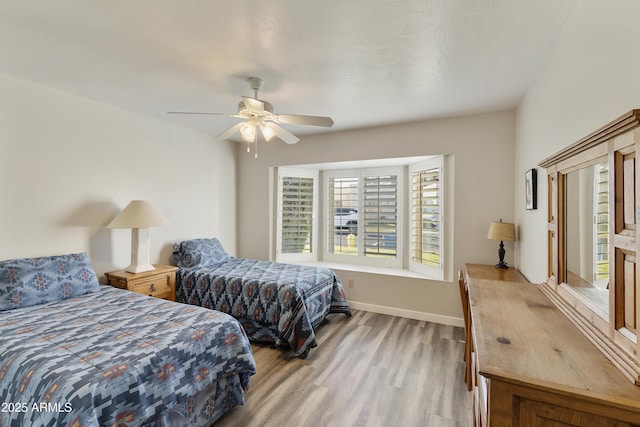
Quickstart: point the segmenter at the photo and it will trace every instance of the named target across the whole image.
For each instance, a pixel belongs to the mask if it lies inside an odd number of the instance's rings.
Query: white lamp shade
[[[256,137],[256,128],[255,124],[251,121],[249,121],[242,125],[240,129],[241,135],[244,140],[248,142],[254,142]]]
[[[516,241],[515,229],[515,225],[512,223],[506,223],[501,221],[499,222],[492,222],[488,231],[487,238],[492,240],[509,241]]]
[[[169,225],[169,221],[147,200],[133,200],[121,211],[119,215],[110,222],[107,226],[109,228],[144,228],[164,226]]]
[[[274,137],[276,133],[274,129],[268,124],[262,124],[261,126],[261,130],[264,137],[267,142],[268,142]]]
[[[125,270],[132,273],[137,273],[154,270],[154,266],[149,263],[150,239],[149,228],[168,225],[168,221],[149,201],[143,200],[133,200],[107,226],[109,228],[131,228],[132,239],[131,244],[131,263]]]

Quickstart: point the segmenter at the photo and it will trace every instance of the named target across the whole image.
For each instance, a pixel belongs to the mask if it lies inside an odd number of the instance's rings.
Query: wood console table
[[[631,384],[610,361],[579,332],[534,284],[530,284],[514,269],[498,271],[492,266],[469,264],[465,266],[470,309],[471,334],[473,342],[473,351],[471,355],[475,426],[640,426],[640,387]]]

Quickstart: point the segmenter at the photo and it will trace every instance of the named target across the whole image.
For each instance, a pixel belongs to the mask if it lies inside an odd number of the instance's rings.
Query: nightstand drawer
[[[116,287],[122,289],[128,289],[128,284],[126,279],[111,277],[107,275],[108,279],[108,284],[114,287]]]
[[[132,273],[125,271],[105,272],[109,284],[115,287],[150,296],[175,301],[175,284],[177,267],[158,264],[154,264],[154,270],[138,273]]]
[[[166,298],[170,296],[172,289],[169,280],[169,275],[165,276],[157,277],[149,280],[132,284],[130,291],[142,294],[162,298]]]

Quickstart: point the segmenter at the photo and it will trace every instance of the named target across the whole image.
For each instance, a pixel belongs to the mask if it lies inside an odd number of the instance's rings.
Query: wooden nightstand
[[[105,273],[109,285],[134,292],[168,300],[175,301],[175,293],[176,273],[177,267],[165,265],[154,264],[155,270],[138,273],[131,273],[123,270]]]

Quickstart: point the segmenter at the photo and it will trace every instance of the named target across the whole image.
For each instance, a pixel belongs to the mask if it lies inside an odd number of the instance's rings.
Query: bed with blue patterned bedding
[[[170,426],[175,425],[208,426],[234,406],[243,404],[243,392],[255,371],[255,364],[248,339],[239,322],[227,314],[154,298],[98,284],[94,274],[86,274],[85,293],[71,296],[67,279],[84,276],[87,271],[78,276],[57,273],[45,268],[36,274],[27,274],[14,262],[0,262],[0,405],[0,425],[4,427],[34,425],[104,426],[109,425],[144,426]],[[54,269],[66,270],[69,264],[55,260]],[[47,291],[52,289],[53,301],[47,301]],[[38,270],[37,261],[32,269]]]
[[[197,254],[198,262],[192,262],[194,257],[185,258],[185,253],[194,251],[184,248],[194,241],[180,243],[174,249],[174,257],[179,267],[176,284],[176,300],[181,302],[226,312],[237,318],[242,324],[251,340],[262,342],[269,342],[290,347],[297,356],[306,357],[310,349],[317,346],[314,330],[330,313],[341,313],[350,318],[351,312],[342,285],[334,272],[330,269],[225,256],[216,257],[214,262],[203,266],[203,259],[211,259],[209,255]],[[197,246],[202,247],[201,242],[197,242]]]

